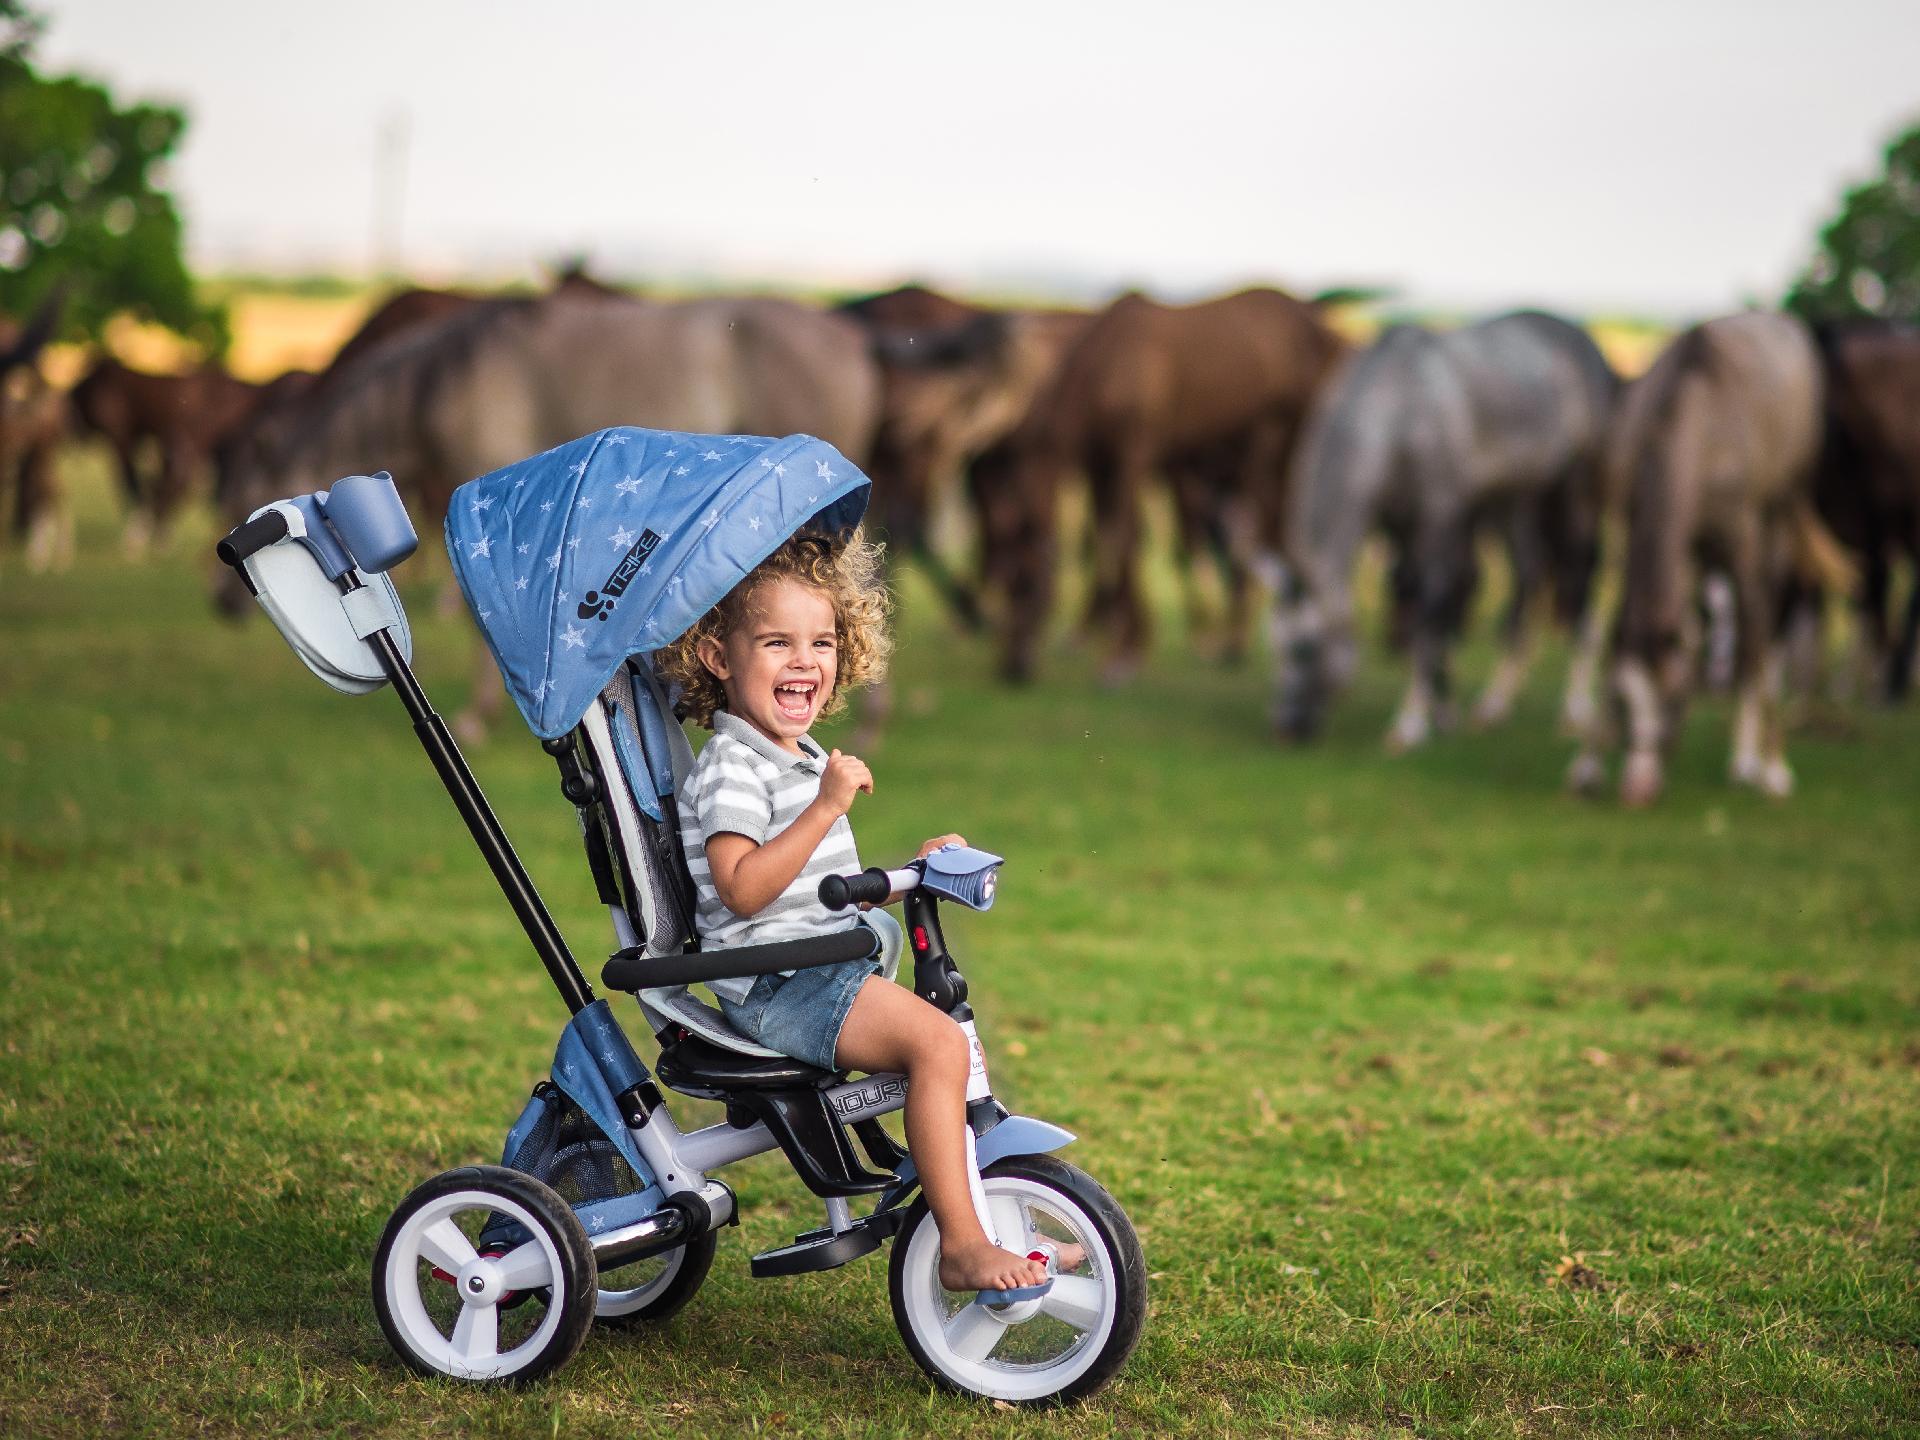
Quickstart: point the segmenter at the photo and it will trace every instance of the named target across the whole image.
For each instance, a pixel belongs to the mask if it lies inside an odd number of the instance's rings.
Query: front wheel
[[[552,1372],[577,1351],[593,1323],[597,1294],[595,1256],[577,1217],[560,1195],[529,1175],[497,1166],[473,1166],[446,1172],[420,1185],[397,1207],[382,1236],[373,1264],[373,1301],[382,1330],[401,1359],[416,1371],[474,1381],[521,1384]],[[507,1249],[479,1244],[482,1230],[503,1215],[527,1238]],[[541,1304],[520,1304],[531,1293]]]
[[[938,1282],[939,1236],[923,1197],[914,1203],[895,1240],[889,1268],[889,1287],[896,1323],[910,1354],[944,1388],[1015,1403],[1046,1405],[1073,1402],[1097,1391],[1122,1367],[1138,1340],[1146,1312],[1146,1268],[1137,1237],[1123,1210],[1096,1181],[1072,1165],[1042,1154],[997,1161],[981,1175],[1000,1244],[1016,1253],[1080,1246],[1085,1256],[1070,1272],[1055,1274],[1051,1290],[1040,1298],[992,1308],[976,1303],[977,1292],[947,1292]]]

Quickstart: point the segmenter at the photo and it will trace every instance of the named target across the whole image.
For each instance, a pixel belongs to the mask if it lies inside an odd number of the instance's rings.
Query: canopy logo
[[[578,618],[605,621],[619,598],[636,575],[640,573],[646,561],[661,542],[662,537],[649,528],[644,529],[599,590],[588,590],[577,608]]]

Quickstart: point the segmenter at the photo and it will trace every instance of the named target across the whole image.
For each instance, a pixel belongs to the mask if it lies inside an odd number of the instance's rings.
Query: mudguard
[[[983,1171],[996,1160],[1018,1155],[1047,1153],[1073,1143],[1077,1138],[1073,1133],[1050,1123],[1019,1115],[1008,1115],[975,1141],[978,1166]],[[890,1192],[880,1208],[885,1209],[898,1202],[917,1182],[917,1172],[910,1157],[902,1160],[895,1169],[900,1183]]]

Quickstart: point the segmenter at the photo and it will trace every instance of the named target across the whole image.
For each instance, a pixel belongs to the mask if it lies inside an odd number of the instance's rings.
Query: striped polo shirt
[[[808,937],[859,924],[858,911],[831,912],[818,900],[818,884],[826,874],[855,874],[861,867],[848,818],[839,816],[794,881],[768,905],[751,917],[736,916],[719,898],[705,852],[705,838],[720,832],[738,833],[760,844],[783,832],[817,796],[827,756],[808,736],[798,738],[803,754],[792,754],[740,719],[721,709],[713,715],[713,734],[678,792],[681,843],[696,890],[695,926],[704,951]],[[744,1000],[754,981],[751,977],[710,981],[709,989],[736,1003]]]

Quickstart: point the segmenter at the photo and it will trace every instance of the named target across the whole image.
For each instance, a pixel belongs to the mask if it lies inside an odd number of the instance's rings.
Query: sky
[[[207,269],[364,272],[386,264],[424,278],[526,275],[572,252],[613,276],[856,288],[920,278],[964,289],[1091,299],[1130,284],[1181,300],[1255,280],[1306,292],[1344,283],[1391,286],[1409,303],[1472,309],[1531,303],[1578,311],[1685,317],[1779,296],[1847,185],[1872,177],[1885,142],[1920,116],[1920,5],[1911,0],[1428,1],[1424,3],[938,4],[615,3],[611,0],[332,0],[324,6],[280,0],[45,0],[40,67],[105,78],[118,95],[183,103],[192,123],[172,175],[196,263]]]

